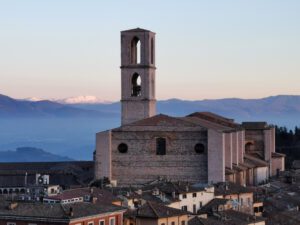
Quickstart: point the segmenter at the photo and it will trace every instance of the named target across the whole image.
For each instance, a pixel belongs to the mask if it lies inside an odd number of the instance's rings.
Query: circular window
[[[197,143],[194,148],[196,153],[201,154],[205,153],[205,146],[203,144],[199,143]]]
[[[127,144],[123,143],[121,143],[120,145],[119,143],[118,150],[120,153],[126,153],[128,151],[128,147]]]

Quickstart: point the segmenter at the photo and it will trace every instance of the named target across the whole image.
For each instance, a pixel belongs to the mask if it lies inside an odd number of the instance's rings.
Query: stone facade
[[[111,137],[107,136],[107,131],[98,133],[97,137],[99,149],[96,154],[97,158],[102,159],[106,158],[106,160],[99,160],[98,168],[101,168],[96,174],[100,177],[108,177],[112,180],[117,180],[118,184],[129,185],[133,183],[140,184],[160,178],[175,180],[188,180],[192,182],[200,182],[207,183],[208,179],[207,166],[207,150],[201,154],[196,153],[194,149],[196,144],[200,143],[207,147],[207,130],[201,127],[196,127],[192,124],[188,124],[180,120],[177,121],[177,126],[171,124],[167,125],[169,117],[158,116],[165,126],[155,126],[151,127],[134,125],[126,125],[111,131]],[[166,138],[166,155],[157,155],[157,138]],[[124,143],[128,148],[126,153],[120,153],[119,146]],[[111,167],[107,161],[111,154]],[[110,145],[100,143],[112,143]],[[105,136],[105,141],[101,138]]]
[[[124,125],[135,121],[156,115],[155,83],[155,33],[142,29],[137,28],[132,30],[122,31],[121,34],[121,102],[122,114],[121,123]]]

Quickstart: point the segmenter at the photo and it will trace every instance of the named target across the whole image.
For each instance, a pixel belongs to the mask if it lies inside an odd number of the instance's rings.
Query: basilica
[[[187,181],[193,183],[213,183],[227,181],[249,186],[261,184],[267,182],[269,178],[284,170],[284,155],[275,152],[275,128],[264,122],[245,122],[240,124],[235,121],[210,112],[197,112],[181,117],[174,117],[156,113],[155,82],[155,33],[144,29],[137,28],[131,30],[121,31],[121,126],[114,129],[103,131],[96,134],[95,173],[95,179],[108,178],[112,183],[124,186],[141,184],[162,178],[173,181]]]

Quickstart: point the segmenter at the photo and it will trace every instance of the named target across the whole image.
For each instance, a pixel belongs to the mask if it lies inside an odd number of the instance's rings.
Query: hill
[[[81,109],[68,105],[61,104],[56,102],[45,100],[39,101],[19,100],[0,94],[0,117],[59,117],[101,117],[110,117],[114,115],[110,113],[104,113],[97,111],[93,110]]]
[[[50,162],[67,161],[71,161],[72,159],[70,158],[61,156],[47,152],[41,149],[29,147],[20,147],[22,148],[18,148],[14,151],[0,151],[0,162]]]

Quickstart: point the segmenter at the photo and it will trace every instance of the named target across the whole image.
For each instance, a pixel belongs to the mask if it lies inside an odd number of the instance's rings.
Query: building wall
[[[139,184],[154,180],[160,177],[173,180],[183,180],[193,182],[202,182],[207,183],[207,151],[203,154],[197,154],[194,149],[194,148],[197,143],[202,143],[207,147],[207,133],[203,131],[199,132],[158,131],[141,131],[137,132],[133,131],[113,131],[112,136],[112,180],[117,180],[118,185]],[[166,155],[156,155],[156,138],[159,137],[166,138]],[[120,143],[126,143],[128,147],[128,153],[121,153],[117,150]]]
[[[93,222],[94,225],[99,225],[99,221],[104,220],[106,225],[110,223],[109,222],[110,218],[115,218],[116,223],[114,224],[117,225],[122,225],[123,223],[123,213],[114,213],[104,216],[93,216],[89,218],[80,219],[74,220],[69,223],[70,222],[52,222],[51,220],[48,222],[39,222],[27,220],[21,221],[23,220],[0,220],[0,225],[7,225],[8,222],[11,222],[16,224],[17,225],[30,225],[28,224],[37,225],[54,225],[52,224],[59,225],[68,225],[66,224],[73,225],[87,225],[91,222]]]
[[[237,142],[238,146],[238,163],[243,163],[244,161],[245,144],[245,131],[243,130],[237,132],[238,134],[238,144]]]
[[[172,225],[172,221],[173,223],[174,221],[175,225],[182,225],[182,221],[186,222],[185,223],[185,225],[188,225],[188,216],[186,215],[181,215],[183,216],[179,216],[164,218],[157,219],[141,218],[132,219],[126,218],[124,220],[124,225],[131,225],[129,224],[136,225],[160,225],[164,223],[166,225]]]
[[[232,135],[233,137],[232,133],[225,133],[225,166],[228,168],[232,169],[232,161],[233,163],[232,156],[232,152],[233,148],[232,143]]]
[[[179,216],[166,218],[162,218],[158,220],[158,225],[160,225],[164,223],[166,225],[172,225],[172,221],[173,223],[174,221],[175,225],[181,225],[183,220],[184,222],[185,220],[185,224],[187,225],[188,223],[188,216],[186,215],[182,215],[184,216]],[[144,225],[143,223],[142,225]]]
[[[220,132],[216,130],[209,129],[208,132],[208,182],[211,183],[221,182],[225,181],[225,133]]]
[[[254,184],[257,185],[258,185],[265,182],[267,179],[268,181],[269,176],[268,167],[258,167],[254,169]]]
[[[245,170],[241,171],[236,173],[236,183],[240,185],[245,186],[246,184],[247,175],[246,177],[247,174],[247,171]]]
[[[238,134],[237,132],[233,132],[232,135],[232,163],[238,165],[239,161],[239,157],[238,144]]]
[[[115,225],[123,225],[123,214],[117,213],[119,214],[113,213],[111,214],[106,216],[96,217],[92,217],[89,219],[84,219],[75,221],[70,223],[70,225],[87,225],[92,222],[93,222],[93,225],[99,225],[99,222],[103,220],[105,221],[105,225],[109,225],[110,224],[109,222],[111,218],[114,218],[115,220]]]
[[[272,158],[272,162],[271,165],[272,169],[271,176],[276,176],[277,172],[277,170],[282,171],[284,171],[285,167],[285,164],[284,157],[275,157],[277,158]]]
[[[200,207],[202,204],[202,207],[208,203],[209,202],[214,198],[214,187],[210,188],[207,191],[195,192],[196,193],[196,197],[193,197],[193,193],[186,193],[186,198],[183,198],[183,194],[180,194],[179,197],[180,200],[179,205],[180,208],[178,209],[182,209],[183,206],[187,206],[187,210],[190,212],[193,212],[194,204],[196,207],[196,213],[201,207]]]
[[[253,193],[241,193],[239,194],[234,194],[222,196],[221,198],[227,199],[234,200],[239,204],[237,205],[232,205],[235,207],[232,209],[239,211],[251,214],[253,213]]]
[[[95,178],[98,179],[105,177],[107,177],[111,180],[111,131],[105,131],[96,134],[96,142],[95,171]]]
[[[251,142],[254,145],[253,148],[254,151],[257,152],[263,156],[264,156],[264,149],[265,143],[264,130],[246,130],[245,133],[245,145],[247,142]],[[251,152],[245,152],[248,153],[253,153]]]

